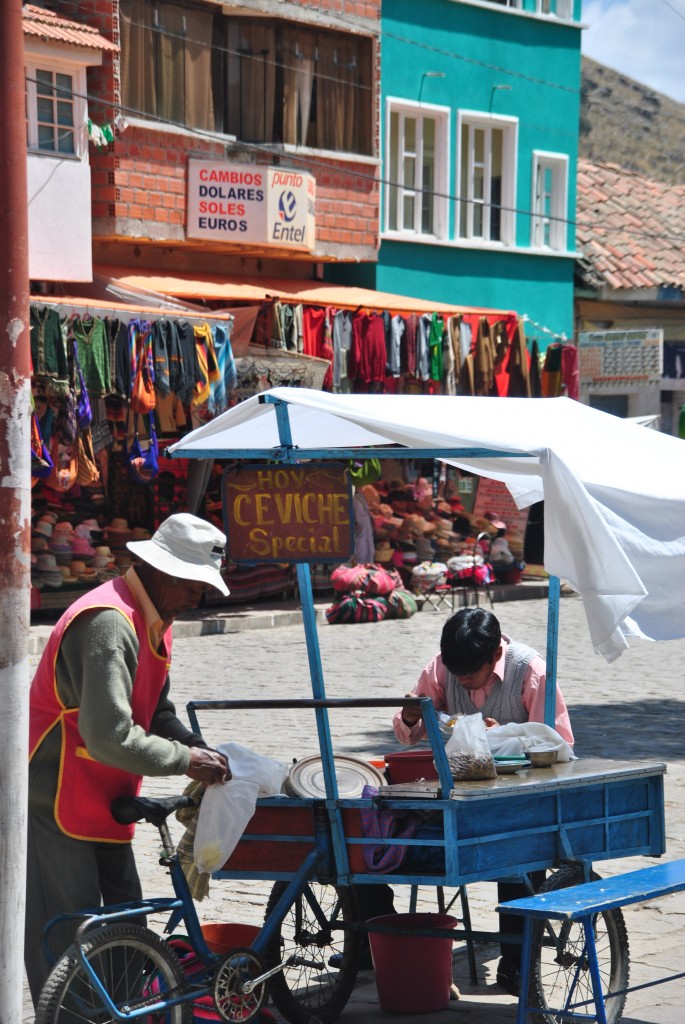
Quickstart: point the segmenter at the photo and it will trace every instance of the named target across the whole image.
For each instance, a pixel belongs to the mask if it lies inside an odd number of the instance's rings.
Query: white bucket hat
[[[150,540],[130,541],[126,546],[131,552],[161,572],[184,579],[200,581],[212,585],[226,597],[230,592],[219,572],[226,542],[226,536],[211,524],[189,513],[177,513],[164,520]]]

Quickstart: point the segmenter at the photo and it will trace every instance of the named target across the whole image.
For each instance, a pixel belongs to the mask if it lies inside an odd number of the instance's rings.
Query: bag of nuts
[[[495,779],[497,774],[495,764],[488,742],[482,714],[479,712],[472,715],[467,715],[458,719],[446,745],[446,754],[453,779],[459,781]]]

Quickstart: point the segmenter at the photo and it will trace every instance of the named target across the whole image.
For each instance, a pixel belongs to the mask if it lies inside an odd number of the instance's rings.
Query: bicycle
[[[112,814],[122,825],[143,820],[158,827],[162,843],[160,864],[169,869],[175,896],[136,901],[61,915],[47,925],[42,949],[54,965],[42,991],[36,1014],[36,1024],[73,1024],[78,1021],[96,1024],[144,1019],[146,1023],[192,1024],[193,1006],[201,1000],[212,1005],[227,1024],[245,1023],[260,1014],[269,991],[275,1005],[292,1024],[303,1024],[315,1015],[323,1024],[329,1024],[340,1014],[354,987],[358,966],[360,936],[352,922],[358,918],[353,890],[312,881],[327,858],[325,831],[289,881],[275,883],[268,901],[264,923],[250,947],[236,948],[224,954],[212,953],[205,939],[189,888],[166,822],[174,811],[194,805],[191,798],[184,795],[160,799],[120,797],[112,803]],[[192,975],[186,972],[171,943],[135,919],[169,912],[164,932],[170,936],[182,922],[195,955]],[[56,923],[82,917],[72,945],[56,961],[49,948],[49,931]],[[328,962],[337,956],[335,969]]]

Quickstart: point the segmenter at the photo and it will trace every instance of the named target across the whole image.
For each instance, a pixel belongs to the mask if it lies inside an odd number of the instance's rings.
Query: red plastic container
[[[419,750],[409,750],[385,755],[386,767],[386,776],[390,784],[412,782],[422,779],[438,779],[438,774],[434,764],[434,755],[432,750],[421,749]]]
[[[239,923],[210,923],[201,925],[201,929],[208,947],[211,952],[224,955],[236,948],[248,948],[261,929],[257,926]]]
[[[453,939],[415,935],[373,932],[373,924],[406,932],[412,929],[431,928],[447,929],[456,927],[457,921],[452,915],[424,913],[385,915],[369,920],[369,939],[380,1006],[385,1012],[401,1014],[417,1014],[435,1012],[446,1008],[449,1002],[452,979],[452,953]]]

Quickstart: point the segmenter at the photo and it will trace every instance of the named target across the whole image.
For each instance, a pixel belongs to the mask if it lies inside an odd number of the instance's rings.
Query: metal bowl
[[[549,767],[556,763],[558,755],[557,750],[534,750],[532,751],[525,751],[525,756],[531,763],[532,767]]]

